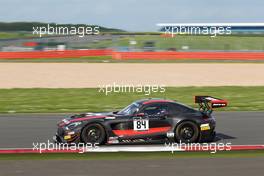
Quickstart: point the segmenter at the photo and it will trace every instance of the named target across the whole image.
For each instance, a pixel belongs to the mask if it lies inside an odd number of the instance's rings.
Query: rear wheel
[[[104,144],[106,135],[105,132],[104,128],[99,124],[91,124],[89,125],[88,125],[83,129],[81,134],[81,138],[84,143],[89,143],[93,144],[98,143],[99,145]]]
[[[192,143],[197,142],[199,135],[199,131],[198,126],[194,123],[190,121],[187,121],[180,123],[177,127],[175,131],[175,137],[177,142],[188,143]]]

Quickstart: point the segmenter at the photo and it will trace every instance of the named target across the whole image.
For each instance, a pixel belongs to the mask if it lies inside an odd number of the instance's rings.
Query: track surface
[[[0,161],[0,168],[1,172],[0,175],[7,175],[36,176],[34,175],[45,176],[49,175],[64,176],[72,175],[81,176],[104,176],[108,175],[119,176],[129,176],[142,175],[146,176],[181,175],[181,176],[192,175],[200,176],[211,175],[215,176],[232,175],[248,176],[263,175],[263,168],[264,158],[192,158],[175,158],[177,159],[141,160],[99,160],[90,161],[82,160],[66,160],[28,161],[30,160],[22,161]]]
[[[0,115],[0,131],[1,137],[0,144],[0,148],[29,148],[34,147],[32,143],[41,142],[47,142],[47,140],[52,141],[52,137],[56,131],[56,126],[57,122],[70,114],[15,114],[13,115],[7,114],[3,115]],[[218,142],[230,142],[234,145],[239,144],[264,144],[264,130],[263,126],[264,122],[264,112],[215,112],[215,116],[217,120],[217,134]]]
[[[0,161],[0,175],[10,175],[33,176],[38,175],[42,176],[51,175],[61,176],[70,175],[83,176],[90,175],[99,176],[103,175],[128,176],[140,175],[149,176],[174,175],[183,175],[181,176],[192,175],[200,176],[209,175],[219,176],[226,175],[239,175],[243,176],[254,175],[263,175],[263,168],[264,158],[215,158],[187,158],[147,159],[109,160],[46,160],[4,161]],[[32,142],[44,142],[51,138],[56,130],[56,122],[66,116],[61,114],[26,114],[22,115],[0,115],[0,134],[1,132],[0,148],[9,147],[32,147]],[[263,144],[264,140],[264,130],[263,126],[264,122],[264,112],[220,112],[215,114],[217,121],[218,138],[225,138],[225,143],[230,141],[234,144]]]

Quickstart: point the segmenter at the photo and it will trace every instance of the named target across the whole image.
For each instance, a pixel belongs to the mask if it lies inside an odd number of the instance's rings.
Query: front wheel
[[[199,131],[198,126],[194,123],[190,121],[184,121],[186,122],[182,122],[176,127],[175,134],[175,139],[177,142],[188,143],[192,143],[197,142],[199,135]]]
[[[81,138],[84,143],[89,143],[93,144],[98,143],[99,145],[104,144],[106,135],[105,132],[104,128],[99,124],[91,124],[89,125],[88,125],[83,129],[81,134]]]

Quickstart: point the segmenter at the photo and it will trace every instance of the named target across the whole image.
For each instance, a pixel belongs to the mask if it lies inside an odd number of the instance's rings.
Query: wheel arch
[[[86,126],[94,124],[98,124],[104,129],[105,135],[105,140],[104,138],[105,142],[106,142],[109,136],[108,132],[103,124],[103,121],[95,120],[97,121],[90,121],[88,122],[84,125],[83,126],[81,129],[80,134],[80,141],[83,142],[82,135],[82,133],[85,127],[88,127]]]
[[[197,141],[199,141],[201,136],[201,132],[200,127],[198,122],[192,119],[182,119],[178,121],[174,127],[173,131],[176,136],[176,130],[179,125],[184,122],[191,122],[195,124],[197,126],[198,130],[198,134]]]
[[[178,121],[173,128],[174,133],[176,129],[181,123],[186,122],[191,122],[197,125],[197,126],[200,133],[199,123],[196,121],[192,119],[182,119]]]

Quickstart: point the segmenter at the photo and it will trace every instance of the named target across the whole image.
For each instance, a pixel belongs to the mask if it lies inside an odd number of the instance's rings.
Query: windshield
[[[116,114],[120,115],[133,115],[138,109],[139,108],[139,104],[135,103],[133,103],[123,109]]]

